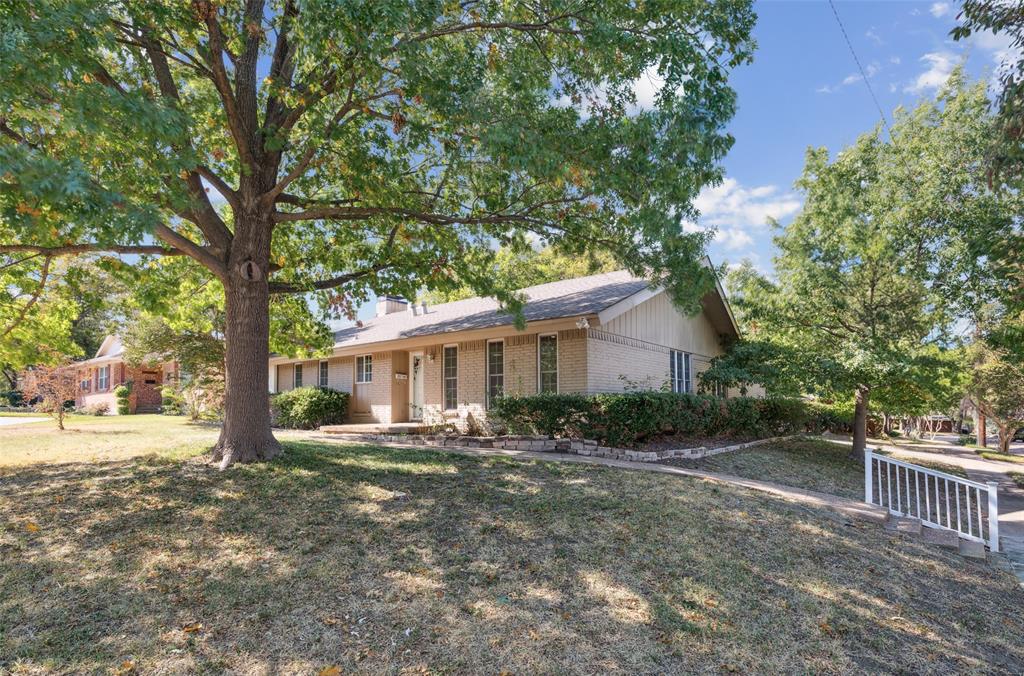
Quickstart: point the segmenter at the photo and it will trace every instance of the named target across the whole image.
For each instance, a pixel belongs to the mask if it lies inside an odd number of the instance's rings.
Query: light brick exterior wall
[[[341,357],[339,358],[330,358],[329,363],[328,387],[340,391],[347,392],[351,394],[354,380],[354,357]]]
[[[374,422],[385,423],[392,423],[391,410],[391,386],[393,378],[392,360],[390,352],[378,352],[372,354],[372,379],[370,383],[358,385],[369,389],[368,393],[370,404],[370,417]]]
[[[558,393],[584,393],[588,391],[588,365],[587,332],[584,328],[558,331]]]
[[[505,390],[509,395],[528,395],[537,393],[537,334],[516,334],[505,338],[504,354],[505,372],[504,380]]]
[[[588,335],[587,354],[589,368],[588,393],[622,392],[631,386],[641,389],[659,389],[670,377],[670,367],[669,348],[641,342],[637,340],[600,331],[591,330]]]

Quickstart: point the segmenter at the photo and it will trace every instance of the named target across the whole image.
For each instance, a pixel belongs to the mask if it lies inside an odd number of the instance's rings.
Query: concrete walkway
[[[49,418],[43,417],[30,417],[0,416],[0,427],[12,426],[22,424],[41,422],[49,420]]]
[[[312,434],[309,438],[328,442],[348,445],[356,443],[371,446],[411,450],[423,450],[477,457],[510,457],[518,459],[597,465],[629,470],[691,477],[723,483],[766,493],[814,507],[830,509],[850,518],[882,524],[887,521],[888,515],[885,509],[859,501],[764,481],[748,479],[731,475],[684,468],[656,463],[645,463],[560,453],[460,447],[442,447],[343,440],[326,435]]]

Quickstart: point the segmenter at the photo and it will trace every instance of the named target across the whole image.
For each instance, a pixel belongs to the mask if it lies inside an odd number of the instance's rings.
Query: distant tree
[[[506,246],[499,248],[494,256],[493,273],[502,286],[511,289],[520,289],[550,282],[619,270],[621,266],[610,253],[599,251],[584,252],[577,255],[562,253],[552,247],[537,249],[525,244],[518,247]],[[429,291],[424,292],[419,298],[431,304],[446,303],[475,296],[476,292],[468,284],[453,289]]]
[[[213,277],[225,293],[227,396],[225,421],[212,457],[222,465],[273,458],[281,449],[270,428],[267,362],[270,349],[272,295],[300,294],[284,307],[306,313],[304,294],[313,294],[322,308],[348,307],[376,292],[414,296],[421,288],[450,289],[465,285],[519,309],[514,296],[492,275],[492,246],[537,238],[575,256],[598,249],[610,251],[622,266],[662,282],[680,308],[694,312],[713,279],[702,265],[706,236],[681,229],[701,188],[722,179],[719,162],[733,142],[723,127],[736,111],[728,71],[751,60],[754,17],[750,0],[639,2],[439,2],[435,0],[307,3],[292,0],[188,3],[11,0],[0,5],[5,38],[0,47],[0,253],[51,256],[135,254],[143,274],[154,256],[188,257]],[[661,84],[652,104],[640,105],[634,84],[644,78]]]
[[[832,158],[825,149],[809,149],[804,173],[796,185],[806,194],[803,209],[775,240],[780,252],[775,260],[776,282],[762,278],[749,285],[747,321],[758,323],[770,339],[808,357],[803,372],[809,386],[828,389],[855,398],[853,457],[862,458],[872,392],[906,379],[909,373],[928,368],[932,348],[946,341],[948,327],[961,315],[962,305],[953,300],[958,278],[944,263],[961,255],[961,232],[984,223],[1000,227],[1013,220],[1020,204],[988,190],[983,170],[985,142],[993,126],[983,82],[969,87],[958,70],[936,100],[923,102],[914,111],[899,111],[887,142],[878,128]]]
[[[23,374],[24,386],[23,393],[27,401],[39,400],[34,404],[35,409],[50,414],[56,421],[59,429],[63,431],[67,402],[73,402],[77,394],[79,383],[74,368],[65,363],[56,365],[39,365]]]
[[[1008,454],[1010,444],[1016,431],[1024,426],[1024,366],[1019,362],[1008,357],[1005,351],[992,348],[982,340],[971,345],[968,351],[972,366],[967,379],[967,392],[974,406],[989,420],[996,424],[999,434],[999,451]]]

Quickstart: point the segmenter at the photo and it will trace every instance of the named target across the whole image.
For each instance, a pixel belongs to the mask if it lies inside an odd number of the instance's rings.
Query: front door
[[[421,421],[423,417],[423,357],[422,353],[415,353],[410,355],[410,420]]]

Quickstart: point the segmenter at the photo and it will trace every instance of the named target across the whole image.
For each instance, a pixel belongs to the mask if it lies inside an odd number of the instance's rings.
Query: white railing
[[[865,502],[885,507],[892,514],[916,518],[926,525],[956,532],[963,538],[988,544],[992,552],[999,552],[998,517],[998,486],[996,482],[979,483],[877,454],[869,449],[865,450]]]

